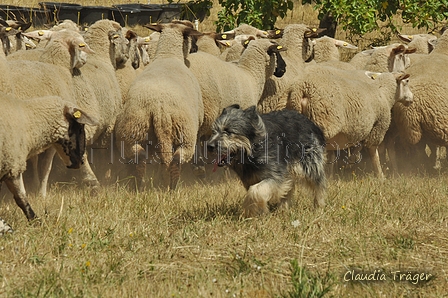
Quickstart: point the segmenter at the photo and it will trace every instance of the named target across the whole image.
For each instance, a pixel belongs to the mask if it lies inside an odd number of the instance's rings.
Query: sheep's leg
[[[170,190],[174,190],[177,186],[178,182],[180,178],[181,166],[181,149],[183,148],[177,148],[174,154],[169,166],[170,180]]]
[[[30,157],[29,161],[32,168],[33,178],[32,176],[33,183],[32,187],[33,191],[40,188],[40,175],[38,165],[38,155],[36,155],[31,157]]]
[[[21,208],[28,220],[33,220],[38,219],[26,198],[26,193],[23,181],[22,172],[16,177],[9,178],[4,180],[8,188],[13,195],[17,205]]]
[[[85,151],[83,158],[84,162],[83,163],[80,167],[82,178],[83,183],[90,187],[94,188],[92,189],[98,188],[100,184],[98,180],[90,166],[89,162],[88,161],[87,154]]]
[[[53,160],[56,153],[56,149],[52,147],[50,147],[50,148],[46,150],[43,156],[41,156],[41,165],[43,174],[42,179],[40,182],[39,192],[40,196],[45,197],[46,197],[48,184],[49,177],[52,167]]]
[[[382,171],[379,155],[378,150],[378,146],[372,146],[368,148],[369,150],[369,154],[372,162],[373,168],[378,178],[384,179],[384,175]]]
[[[206,173],[204,157],[202,153],[202,147],[201,145],[203,141],[198,136],[198,141],[196,146],[195,155],[193,159],[192,168],[194,175],[200,179],[205,179]],[[205,145],[204,148],[206,148]]]

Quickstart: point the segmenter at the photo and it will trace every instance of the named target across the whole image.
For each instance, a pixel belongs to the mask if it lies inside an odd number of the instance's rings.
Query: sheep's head
[[[78,69],[82,67],[87,61],[87,55],[95,52],[85,43],[83,39],[79,38],[74,38],[69,41],[69,50],[71,57],[71,69]]]
[[[406,68],[410,66],[410,59],[408,55],[416,52],[416,48],[408,48],[407,46],[400,44],[395,44],[385,48],[386,53],[388,56],[388,70],[391,72],[403,72]],[[374,57],[376,50],[373,55]]]
[[[190,52],[197,51],[197,47],[194,43],[192,44],[191,40],[198,36],[202,36],[204,34],[194,29],[193,23],[187,21],[173,21],[170,23],[164,24],[146,25],[143,26],[147,28],[161,33],[159,40],[159,45],[162,41],[164,39],[166,40],[170,39],[170,43],[178,44],[180,40],[174,41],[173,37],[183,38],[182,45],[182,50],[184,58],[186,58]],[[169,51],[171,49],[164,49],[165,51]],[[171,31],[173,33],[167,33]]]
[[[254,45],[254,46],[263,48],[266,52],[268,56],[267,61],[270,70],[267,70],[267,75],[270,76],[273,74],[277,77],[282,77],[286,71],[286,63],[279,52],[287,50],[283,47],[274,42],[268,40],[262,39],[254,39],[253,37],[249,37],[249,38],[241,44],[246,48],[250,45]],[[275,60],[275,63],[270,63],[272,60],[272,56]],[[273,66],[271,65],[275,65],[275,68],[273,72],[272,71]]]
[[[65,119],[66,126],[63,135],[59,137],[54,146],[63,161],[68,168],[77,169],[83,162],[83,156],[85,152],[86,143],[84,125],[97,125],[97,121],[93,118],[89,116],[84,112],[75,107],[66,105],[63,111],[63,115]]]
[[[395,76],[397,83],[396,101],[403,103],[406,107],[413,103],[413,94],[409,86],[409,80],[410,74],[396,73]]]
[[[2,42],[4,54],[7,55],[10,53],[11,44],[10,43],[9,36],[15,35],[19,33],[20,31],[8,25],[4,20],[0,20],[0,39]]]
[[[128,50],[129,56],[131,59],[132,65],[134,69],[135,69],[139,68],[140,64],[139,45],[138,40],[139,42],[138,36],[135,32],[131,30],[127,30],[125,36],[125,38],[129,41],[128,46]]]
[[[125,38],[120,30],[118,31],[109,31],[108,35],[110,43],[110,47],[109,51],[111,60],[115,68],[119,67],[125,64],[129,58],[129,46],[128,48],[129,41]]]

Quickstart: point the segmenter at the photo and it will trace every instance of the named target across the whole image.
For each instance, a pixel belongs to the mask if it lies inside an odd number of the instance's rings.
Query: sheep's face
[[[96,125],[96,120],[91,118],[83,112],[76,108],[69,107],[65,107],[64,112],[65,124],[62,129],[63,133],[59,136],[54,145],[60,157],[68,168],[77,169],[83,164],[83,157],[85,152],[86,144],[84,124]]]
[[[262,137],[266,134],[264,124],[257,112],[255,106],[243,110],[237,105],[233,105],[224,109],[221,115],[215,121],[212,127],[212,135],[207,142],[207,148],[209,152],[217,154],[216,165],[221,167],[227,164],[231,165],[235,165],[244,160],[244,155],[251,155],[252,151],[252,146],[258,138]]]
[[[409,74],[397,74],[396,76],[397,84],[396,101],[400,102],[406,106],[409,106],[412,102],[413,104],[413,94],[409,86]]]
[[[71,45],[69,51],[70,51],[71,61],[71,68],[74,69],[78,69],[85,65],[87,61],[87,55],[95,52],[85,43],[83,39],[78,38],[74,38],[76,39],[71,40]]]
[[[116,68],[122,66],[126,63],[129,58],[129,45],[128,47],[129,42],[123,35],[120,31],[111,31],[110,33],[109,31],[110,48],[109,52],[111,57],[110,57],[112,62]]]

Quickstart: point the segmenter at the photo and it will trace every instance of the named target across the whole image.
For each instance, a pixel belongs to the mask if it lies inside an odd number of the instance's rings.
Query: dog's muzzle
[[[211,153],[216,153],[218,154],[215,165],[221,167],[225,166],[226,164],[230,164],[230,163],[232,159],[235,155],[234,153],[229,153],[228,155],[228,151],[227,149],[219,148],[221,150],[218,150],[217,146],[214,144],[208,144],[207,146],[207,150]]]

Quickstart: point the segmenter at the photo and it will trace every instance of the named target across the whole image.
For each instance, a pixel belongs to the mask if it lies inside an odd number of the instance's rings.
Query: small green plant
[[[282,295],[282,297],[294,298],[313,297],[324,297],[331,289],[335,283],[333,275],[328,271],[322,276],[320,273],[314,274],[304,267],[305,266],[300,266],[296,258],[291,261],[291,273],[292,289],[287,293]]]

